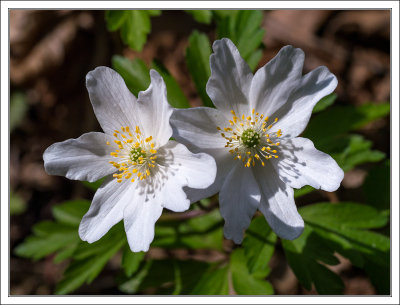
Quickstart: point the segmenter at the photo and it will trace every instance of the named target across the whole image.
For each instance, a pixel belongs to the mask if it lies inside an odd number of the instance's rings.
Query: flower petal
[[[150,70],[151,83],[149,87],[146,91],[139,92],[138,101],[138,111],[142,119],[142,126],[146,137],[152,136],[159,147],[164,145],[168,141],[172,134],[172,129],[169,123],[169,120],[173,110],[169,104],[167,98],[166,86],[163,79],[156,70]]]
[[[148,251],[151,243],[154,238],[155,223],[161,215],[163,210],[158,197],[150,199],[143,193],[136,193],[136,195],[123,211],[124,224],[130,249],[134,252],[144,251]]]
[[[292,91],[298,84],[302,76],[302,71],[304,60],[304,53],[301,49],[295,48],[289,45],[282,48],[276,56],[264,66],[258,70],[255,74],[251,84],[249,101],[250,101],[251,108],[267,116],[269,116],[281,107],[287,100]]]
[[[187,146],[191,150],[196,152],[205,149],[223,148],[227,141],[221,136],[217,126],[224,127],[228,121],[222,113],[222,112],[216,109],[203,107],[195,107],[197,108],[185,109],[174,109],[171,119],[171,123],[173,130],[173,137]]]
[[[242,243],[244,232],[250,224],[251,220],[259,205],[261,196],[259,187],[255,179],[251,168],[245,168],[241,162],[237,161],[235,166],[228,175],[221,189],[219,197],[221,214],[225,221],[224,230],[225,237],[232,240],[237,244]]]
[[[337,87],[337,78],[325,67],[322,66],[315,69],[304,76],[302,78],[297,89],[293,90],[286,103],[271,116],[274,118],[278,116],[279,120],[270,131],[273,132],[281,129],[284,138],[293,138],[299,135],[305,128],[310,118],[313,109],[315,105],[320,99],[329,94]]]
[[[56,143],[47,148],[43,156],[45,169],[48,174],[64,176],[73,180],[82,180],[92,182],[112,173],[115,172],[115,168],[109,163],[113,158],[110,154],[114,149],[114,145],[106,145],[107,140],[112,144],[113,138],[103,133],[95,132],[87,133],[76,139],[71,139],[61,142]]]
[[[207,93],[217,108],[230,116],[230,111],[234,110],[238,115],[250,113],[250,107],[248,101],[250,87],[253,75],[248,65],[240,55],[238,50],[231,40],[224,38],[214,42],[213,47],[214,52],[210,57],[211,76],[208,81],[206,87]]]
[[[264,167],[259,166],[254,168],[254,172],[262,193],[262,198],[259,208],[273,230],[280,238],[292,240],[300,236],[304,229],[304,222],[297,210],[294,200],[293,189],[280,180],[275,171],[272,165],[266,162]]]
[[[338,165],[334,159],[328,155],[316,149],[311,140],[298,137],[281,143],[281,156],[277,159],[271,160],[282,181],[295,188],[299,188],[305,185],[310,185],[314,188],[332,192],[338,189],[345,173],[343,171]]]
[[[126,205],[132,202],[137,192],[136,189],[138,183],[133,183],[128,180],[118,183],[116,178],[109,177],[96,192],[90,207],[87,213],[83,217],[79,227],[79,234],[82,240],[92,243],[98,240],[108,232],[110,228],[120,221],[123,217],[123,212]]]
[[[130,92],[121,76],[113,70],[107,67],[97,67],[96,69],[88,73],[86,77],[86,85],[95,114],[104,132],[108,134],[113,134],[114,130],[118,130],[122,127],[129,126],[130,128],[139,124],[135,120],[137,112],[135,107],[136,99],[134,95]]]
[[[169,177],[169,179],[165,179],[163,190],[164,195],[162,201],[163,206],[173,211],[180,212],[188,209],[190,202],[187,198],[185,193],[182,189],[182,187],[186,186],[191,188],[202,189],[209,187],[214,181],[216,174],[216,165],[214,160],[210,155],[203,153],[199,153],[195,154],[191,152],[183,145],[174,141],[169,141],[160,151],[161,156],[160,167],[164,172],[161,174],[165,177]]]

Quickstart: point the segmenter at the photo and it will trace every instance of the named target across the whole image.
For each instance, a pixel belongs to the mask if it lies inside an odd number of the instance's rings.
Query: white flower
[[[80,238],[91,243],[101,238],[110,228],[123,219],[128,241],[132,251],[147,251],[154,236],[154,226],[164,207],[177,213],[189,209],[190,202],[182,188],[186,186],[193,188],[206,188],[214,181],[216,170],[215,160],[205,153],[193,154],[185,146],[174,141],[169,141],[172,131],[169,121],[172,111],[167,100],[165,83],[160,75],[154,70],[150,70],[151,84],[147,90],[139,93],[138,100],[133,96],[118,73],[106,67],[99,67],[87,74],[86,84],[95,114],[104,132],[91,132],[83,135],[77,139],[71,139],[51,145],[43,155],[46,172],[50,174],[65,176],[69,179],[95,181],[103,177],[108,176],[95,195],[89,210],[83,217],[79,229]]]
[[[213,45],[214,54],[210,56],[211,76],[207,84],[207,92],[217,109],[201,107],[190,109],[175,109],[171,119],[175,138],[185,144],[194,152],[206,152],[213,156],[217,163],[217,175],[215,183],[205,190],[187,189],[188,196],[194,201],[214,194],[219,191],[220,211],[225,220],[224,233],[227,238],[241,244],[243,234],[257,209],[261,211],[271,227],[282,239],[296,239],[304,230],[304,223],[296,208],[292,188],[299,188],[307,184],[317,189],[332,191],[338,189],[344,173],[330,156],[316,149],[311,141],[297,136],[303,131],[309,120],[313,107],[320,99],[333,91],[337,85],[337,78],[325,67],[320,67],[303,76],[302,72],[304,52],[289,45],[281,49],[278,55],[253,75],[249,67],[241,57],[235,45],[228,39],[217,40]]]

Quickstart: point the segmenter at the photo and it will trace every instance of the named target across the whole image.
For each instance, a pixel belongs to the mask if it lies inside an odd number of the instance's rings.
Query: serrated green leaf
[[[124,43],[130,46],[133,50],[137,51],[141,51],[143,47],[147,40],[147,36],[151,30],[151,26],[150,17],[159,15],[162,12],[158,10],[112,10],[110,11],[106,11],[105,18],[107,23],[107,27],[109,31],[115,31],[120,29],[121,37]]]
[[[74,200],[72,201],[68,201],[58,205],[52,207],[52,211],[53,215],[58,222],[78,227],[80,223],[83,216],[88,210],[90,206],[90,201],[86,200]]]
[[[273,254],[277,237],[271,229],[266,221],[264,217],[260,216],[253,219],[249,227],[246,231],[246,235],[243,241],[243,246],[245,255],[247,260],[247,264],[248,270],[250,274],[256,273],[261,274],[265,277],[269,272],[269,268],[268,264]]]
[[[340,203],[336,204],[326,203],[320,203],[301,208],[299,211],[306,223],[333,248],[339,253],[348,258],[357,266],[362,267],[366,259],[370,260],[383,266],[388,266],[390,262],[389,254],[390,246],[390,239],[382,234],[365,230],[385,226],[388,220],[386,213],[380,213],[375,209],[367,205],[352,203]]]
[[[230,260],[230,269],[232,276],[232,281],[233,287],[237,294],[244,295],[268,295],[273,294],[273,289],[270,283],[265,280],[259,279],[254,277],[249,271],[246,264],[246,257],[243,249],[240,248],[235,250],[231,253]]]
[[[138,252],[136,253],[131,251],[128,245],[124,248],[124,249],[122,257],[122,261],[121,264],[124,270],[127,277],[129,277],[139,269],[140,264],[143,260],[145,255],[145,252]]]
[[[334,265],[340,262],[333,254],[333,250],[326,244],[324,240],[317,235],[310,227],[306,225],[303,234],[298,238],[292,241],[286,240],[282,240],[282,243],[287,260],[292,269],[299,281],[307,290],[311,289],[313,284],[319,294],[340,294],[343,292],[344,284],[339,276],[318,262],[321,261],[327,264]]]
[[[110,10],[105,12],[105,17],[107,25],[107,29],[110,31],[115,31],[120,28],[125,21],[125,20],[128,16],[128,11],[124,10]]]
[[[221,267],[211,266],[198,280],[197,284],[189,294],[196,295],[228,295],[228,270],[229,272],[228,266]]]
[[[160,221],[156,224],[155,231],[155,238],[152,245],[157,247],[172,248],[183,247],[193,249],[214,249],[221,250],[223,237],[222,224],[223,222],[219,212],[215,210],[207,214],[184,221],[174,222],[166,222]]]
[[[56,294],[67,294],[75,290],[83,284],[86,283],[91,283],[99,274],[106,264],[126,242],[124,234],[120,234],[122,227],[117,225],[110,230],[105,237],[87,247],[87,243],[81,243],[78,248],[74,253],[74,259],[64,273],[63,279],[58,284],[55,291]]]
[[[360,107],[348,106],[333,106],[319,113],[312,118],[305,131],[303,136],[312,140],[317,148],[321,149],[322,146],[335,139],[336,136],[341,135],[352,130],[356,130],[370,122],[387,115],[390,111],[390,104],[366,104]]]
[[[186,10],[187,13],[191,14],[196,21],[202,23],[206,24],[210,24],[212,19],[212,11],[208,10]]]
[[[262,11],[256,10],[241,10],[223,15],[225,14],[216,13],[217,31],[217,36],[219,39],[225,37],[229,38],[237,47],[241,55],[249,64],[252,70],[255,69],[262,54],[259,48],[261,46],[264,34],[264,30],[261,28],[262,18],[263,16]]]
[[[366,199],[366,203],[380,210],[386,210],[390,209],[390,189],[391,185],[390,180],[390,161],[386,160],[384,163],[377,167],[370,170],[364,182],[363,188]]]
[[[130,91],[137,97],[139,91],[143,91],[147,89],[150,84],[150,79],[149,70],[146,65],[142,60],[138,59],[132,60],[132,61],[127,58],[117,55],[112,56],[112,65],[115,70],[121,75]]]
[[[139,59],[131,60],[115,54],[112,58],[112,67],[121,75],[130,91],[136,96],[138,96],[139,91],[145,91],[150,84],[150,78],[149,69],[143,61]],[[176,81],[168,71],[158,63],[153,63],[152,65],[154,69],[158,71],[163,78],[165,82],[167,90],[167,97],[172,107],[181,108],[185,108],[189,107],[189,103],[187,99]]]
[[[175,79],[161,63],[154,62],[152,66],[154,69],[158,71],[164,80],[165,83],[167,88],[167,97],[168,101],[172,107],[177,108],[189,108],[190,106],[188,99],[185,96],[182,90],[179,85]]]
[[[331,93],[323,98],[317,103],[313,109],[312,114],[320,112],[328,107],[334,103],[337,98],[337,94],[335,93]]]
[[[211,73],[209,63],[209,58],[211,54],[211,46],[208,37],[204,34],[198,32],[198,31],[194,31],[189,38],[189,44],[186,50],[186,61],[189,71],[194,82],[198,93],[203,101],[204,106],[210,107],[214,107],[214,106],[206,91],[206,85]]]

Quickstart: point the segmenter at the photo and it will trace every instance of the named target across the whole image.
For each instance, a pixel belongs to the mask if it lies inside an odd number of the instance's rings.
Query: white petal
[[[306,74],[301,80],[297,89],[293,90],[286,103],[270,117],[274,118],[278,116],[279,120],[270,131],[273,132],[281,128],[284,138],[293,138],[299,135],[305,128],[310,118],[313,109],[315,105],[320,99],[329,94],[337,87],[337,78],[325,67],[321,66]]]
[[[310,185],[317,189],[322,189],[326,191],[334,191],[339,188],[339,187],[344,175],[343,171],[332,157],[316,149],[311,140],[303,138],[296,138],[282,142],[279,159],[271,160],[281,179],[284,182],[295,188],[299,188],[305,185]]]
[[[228,174],[233,168],[237,162],[232,155],[224,149],[203,150],[213,156],[216,162],[217,166],[217,171],[216,175],[215,180],[210,186],[204,189],[196,189],[185,187],[184,189],[189,199],[192,203],[211,196],[214,195],[220,191],[222,186],[225,181]]]
[[[190,149],[194,151],[205,149],[224,148],[226,141],[221,135],[217,127],[223,128],[230,124],[229,122],[219,110],[211,108],[201,107],[195,107],[197,108],[185,109],[174,109],[171,119],[171,123],[173,130],[173,137],[184,144]]]
[[[82,240],[87,241],[90,243],[97,241],[108,232],[110,228],[120,221],[123,217],[123,212],[126,205],[132,202],[135,197],[136,187],[137,183],[133,183],[126,179],[119,184],[115,178],[109,177],[97,191],[94,197],[89,210],[83,217],[79,227],[79,234]]]
[[[214,52],[210,57],[211,76],[208,81],[206,87],[207,93],[217,108],[230,116],[230,111],[234,110],[238,115],[250,113],[250,107],[248,101],[250,87],[253,75],[247,63],[244,61],[235,45],[227,37],[214,42],[213,47]]]
[[[135,107],[136,99],[126,86],[124,81],[120,75],[112,69],[105,67],[99,67],[88,73],[86,77],[86,85],[95,114],[103,130],[108,134],[112,134],[116,129],[120,130],[123,127],[128,126],[131,128],[139,124],[135,119],[137,111]]]
[[[284,46],[276,56],[263,67],[256,72],[251,84],[250,95],[250,100],[251,108],[267,116],[271,115],[285,103],[293,89],[297,86],[301,78],[304,59],[304,52],[300,49],[293,48],[292,46]]]
[[[110,154],[115,148],[114,145],[107,145],[106,142],[112,143],[113,138],[103,133],[92,132],[87,133],[76,139],[71,139],[61,142],[56,143],[47,148],[43,156],[45,169],[48,174],[64,176],[73,180],[83,180],[91,182],[95,181],[105,176],[115,172],[115,168],[108,162],[114,159]]]
[[[162,201],[162,205],[167,208],[174,211],[183,211],[188,209],[190,202],[181,188],[186,186],[191,188],[202,189],[209,187],[214,182],[216,174],[216,164],[214,160],[210,155],[203,153],[199,153],[195,154],[191,152],[183,145],[174,141],[169,141],[163,148],[159,150],[160,154],[160,168],[164,177],[168,177],[164,183],[163,191],[164,195]]]
[[[224,230],[225,238],[233,240],[237,245],[242,242],[244,232],[250,224],[251,220],[259,205],[261,196],[259,187],[253,175],[251,168],[247,168],[238,160],[235,166],[228,175],[221,189],[219,197],[221,214],[225,221]]]
[[[151,198],[146,197],[144,193],[137,193],[135,197],[125,208],[123,211],[124,224],[130,249],[134,252],[144,251],[148,251],[150,244],[154,238],[154,231],[155,223],[161,215],[163,209],[159,201],[157,195],[155,198],[151,197]]]
[[[266,161],[265,167],[258,166],[254,168],[255,175],[261,190],[262,196],[261,202],[259,208],[273,230],[280,238],[292,240],[300,236],[304,229],[304,222],[297,210],[294,200],[293,189],[280,180],[274,170],[273,166]]]
[[[141,117],[143,130],[146,137],[152,136],[156,142],[158,147],[163,145],[168,141],[172,134],[172,129],[169,123],[169,120],[172,113],[172,107],[168,104],[166,88],[163,78],[154,70],[150,70],[151,83],[147,91],[139,92],[138,101],[138,110]]]

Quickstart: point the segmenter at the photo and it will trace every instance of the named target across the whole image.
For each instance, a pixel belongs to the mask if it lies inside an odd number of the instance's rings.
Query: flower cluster
[[[147,251],[154,236],[154,225],[164,208],[177,212],[187,210],[191,203],[219,192],[220,211],[225,221],[224,231],[225,237],[241,244],[244,233],[257,209],[262,212],[273,230],[283,239],[295,239],[303,232],[304,224],[294,202],[293,189],[308,185],[328,191],[337,190],[343,177],[343,172],[330,156],[317,150],[309,139],[298,137],[307,125],[314,105],[323,97],[332,92],[338,83],[335,77],[326,67],[320,67],[302,76],[304,52],[287,45],[270,62],[253,74],[233,43],[227,38],[215,42],[213,46],[214,53],[210,56],[211,76],[205,88],[216,108],[199,107],[188,109],[172,109],[168,104],[165,84],[161,76],[154,70],[150,70],[151,84],[146,91],[140,92],[137,99],[130,93],[121,77],[114,71],[103,66],[87,73],[86,84],[95,114],[104,132],[92,132],[83,135],[79,138],[53,144],[44,153],[45,170],[50,174],[65,176],[70,179],[93,181],[106,177],[102,186],[97,190],[90,208],[82,220],[79,230],[80,237],[89,242],[97,241],[114,225],[123,219],[131,251]],[[170,140],[172,135],[177,141]]]

